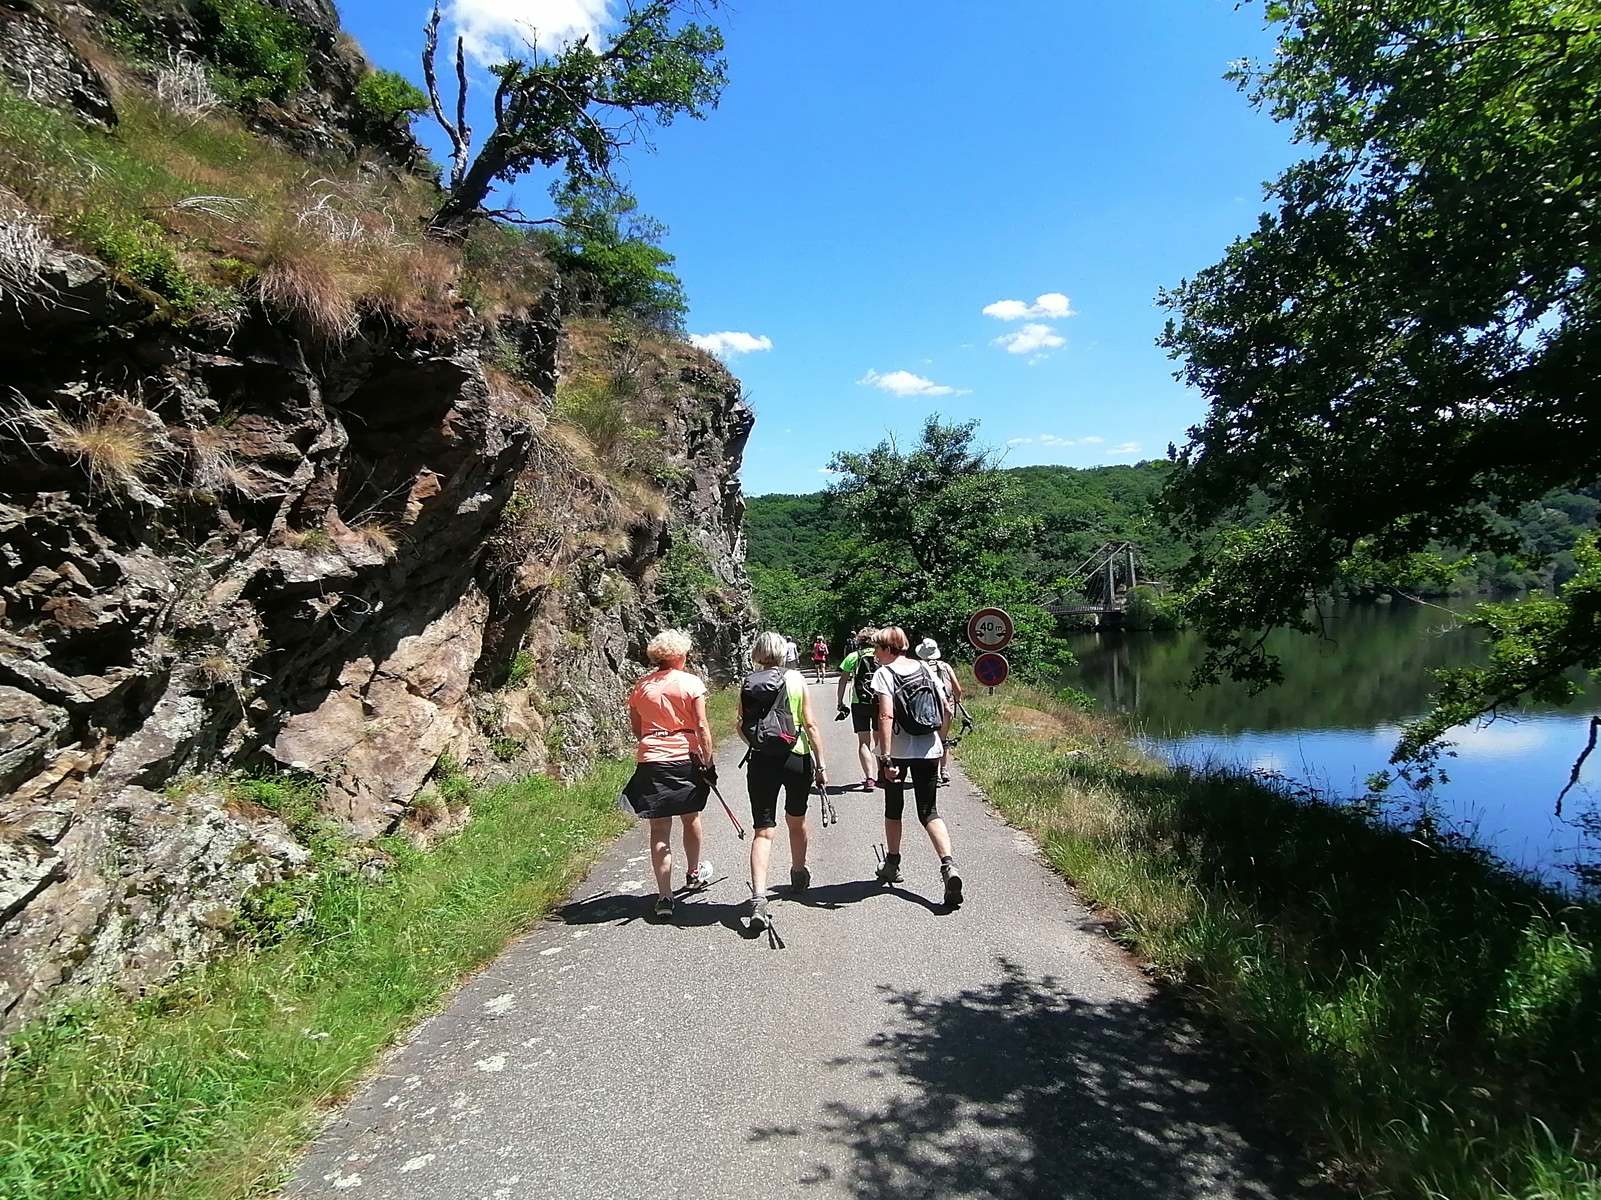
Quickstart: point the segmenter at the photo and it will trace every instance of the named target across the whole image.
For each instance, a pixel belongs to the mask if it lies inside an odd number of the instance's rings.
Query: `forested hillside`
[[[1038,525],[1020,568],[1046,585],[1068,574],[1103,542],[1129,540],[1140,547],[1145,572],[1155,581],[1176,582],[1193,548],[1163,520],[1159,508],[1162,491],[1175,467],[1165,460],[1089,468],[1048,465],[1009,468],[999,473],[1009,486],[1018,509]],[[1417,579],[1416,590],[1425,594],[1496,595],[1559,586],[1574,576],[1573,546],[1601,514],[1601,486],[1559,490],[1523,506],[1514,518],[1491,518],[1507,543],[1504,552],[1470,555],[1442,546],[1440,556],[1454,564],[1450,582]],[[783,590],[819,605],[843,558],[841,547],[851,534],[849,523],[825,491],[803,495],[771,494],[749,498],[745,522],[749,563],[761,597]],[[1373,588],[1349,577],[1341,585],[1348,594],[1362,594]],[[826,614],[799,623],[830,625]],[[780,600],[780,612],[792,611]]]

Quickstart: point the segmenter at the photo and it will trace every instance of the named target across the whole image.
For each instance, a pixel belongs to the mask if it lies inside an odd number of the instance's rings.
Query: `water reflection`
[[[1402,723],[1422,712],[1434,687],[1433,670],[1483,662],[1483,638],[1438,607],[1410,604],[1341,608],[1330,615],[1326,639],[1280,634],[1270,644],[1283,663],[1285,683],[1253,697],[1244,686],[1227,684],[1191,692],[1189,682],[1204,653],[1198,639],[1188,632],[1083,634],[1074,645],[1081,662],[1074,683],[1111,709],[1132,715],[1150,746],[1175,761],[1240,765],[1289,776],[1337,797],[1361,794],[1368,776],[1386,767]],[[1532,707],[1508,718],[1452,731],[1455,756],[1445,765],[1450,782],[1436,790],[1433,809],[1514,864],[1550,875],[1584,853],[1576,826],[1554,816],[1554,801],[1587,737],[1588,717],[1601,698],[1594,692],[1568,708]],[[1569,799],[1569,814],[1594,810],[1601,793],[1601,763],[1593,763]],[[1396,816],[1412,814],[1420,799],[1403,794],[1396,803]]]

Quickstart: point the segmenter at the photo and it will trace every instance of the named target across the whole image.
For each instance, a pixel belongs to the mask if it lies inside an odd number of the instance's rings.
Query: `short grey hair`
[[[751,652],[751,660],[755,666],[774,666],[781,665],[787,657],[787,640],[784,635],[777,632],[769,631],[758,635]]]
[[[685,631],[677,629],[667,629],[659,632],[651,639],[646,648],[647,658],[654,664],[661,666],[676,661],[680,662],[685,661],[692,647],[692,640]]]

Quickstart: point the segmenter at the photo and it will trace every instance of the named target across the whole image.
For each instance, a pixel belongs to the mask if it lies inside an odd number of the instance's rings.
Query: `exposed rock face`
[[[304,867],[306,857],[274,815],[229,802],[225,789],[174,784],[237,767],[304,770],[325,783],[328,813],[359,839],[395,829],[445,753],[479,776],[578,766],[625,743],[622,699],[637,673],[644,642],[663,623],[656,573],[675,539],[691,539],[714,580],[691,623],[712,674],[728,675],[749,628],[736,470],[752,420],[735,383],[713,360],[681,346],[653,351],[661,397],[661,487],[623,487],[548,428],[549,395],[487,375],[477,351],[483,331],[469,317],[457,335],[433,342],[374,317],[347,344],[321,345],[258,309],[234,329],[165,326],[112,286],[92,261],[55,253],[51,270],[73,309],[44,289],[3,316],[0,371],[17,392],[0,438],[0,1029],[16,1026],[60,984],[149,984],[221,944],[245,894]],[[555,382],[560,323],[550,302],[520,330],[535,381]]]
[[[78,53],[54,22],[48,19],[33,0],[0,0],[0,72],[23,94],[38,103],[76,112],[88,121],[105,127],[115,124],[116,116],[105,80]]]

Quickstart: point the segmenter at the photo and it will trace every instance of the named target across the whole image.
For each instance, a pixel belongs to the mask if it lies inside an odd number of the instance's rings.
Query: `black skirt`
[[[649,819],[671,817],[702,811],[708,802],[711,787],[704,774],[691,760],[669,762],[639,763],[621,795],[637,817]]]

